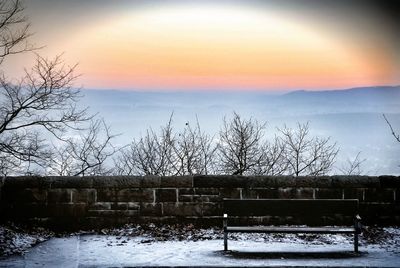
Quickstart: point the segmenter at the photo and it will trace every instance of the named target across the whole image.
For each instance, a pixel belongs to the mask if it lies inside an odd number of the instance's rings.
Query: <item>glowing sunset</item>
[[[387,22],[371,25],[381,19],[377,11],[373,12],[372,24],[356,17],[372,12],[363,10],[350,19],[345,19],[347,26],[331,21],[328,15],[342,19],[341,9],[352,8],[356,10],[363,7],[340,5],[336,13],[318,15],[318,6],[311,14],[306,12],[310,5],[293,4],[291,8],[274,2],[240,1],[230,2],[191,2],[173,1],[164,3],[156,1],[152,4],[120,2],[114,6],[105,4],[106,8],[74,1],[66,9],[77,13],[77,21],[66,20],[59,2],[54,16],[60,16],[63,24],[38,16],[47,7],[39,4],[28,3],[34,11],[33,24],[39,28],[36,40],[37,44],[45,43],[50,55],[65,51],[68,61],[79,62],[79,71],[84,74],[79,81],[85,88],[101,88],[155,90],[185,90],[196,89],[242,90],[313,89],[343,88],[370,85],[393,85],[399,83],[399,64],[395,55],[395,45]],[[89,13],[84,14],[79,8]]]

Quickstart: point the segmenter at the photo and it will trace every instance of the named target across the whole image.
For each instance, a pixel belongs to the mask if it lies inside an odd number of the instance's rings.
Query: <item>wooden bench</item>
[[[358,253],[358,236],[361,232],[361,219],[358,215],[358,199],[352,199],[345,200],[337,199],[249,199],[245,200],[241,199],[223,199],[223,206],[224,251],[228,250],[227,233],[298,233],[321,234],[354,234],[354,251]],[[280,220],[287,218],[292,226],[277,227],[275,226],[232,226],[228,225],[228,215],[233,220],[246,220],[252,217],[269,216],[278,216]],[[316,226],[334,225],[335,222],[343,224],[343,220],[350,225],[347,227],[314,227]],[[293,226],[293,223],[300,225],[314,226],[312,227],[301,227]]]

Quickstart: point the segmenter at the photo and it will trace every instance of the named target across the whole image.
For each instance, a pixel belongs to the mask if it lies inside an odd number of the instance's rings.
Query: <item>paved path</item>
[[[191,242],[186,241],[178,242],[151,242],[142,237],[133,238],[110,236],[87,235],[62,238],[54,238],[35,247],[22,256],[13,256],[9,258],[0,260],[0,267],[99,267],[150,266],[255,266],[324,266],[363,267],[367,266],[394,267],[400,267],[400,249],[368,246],[361,246],[361,254],[354,254],[350,243],[331,245],[308,245],[292,243],[269,243],[249,241],[230,241],[229,247],[233,250],[225,254],[221,249],[223,244],[221,240],[214,240]]]

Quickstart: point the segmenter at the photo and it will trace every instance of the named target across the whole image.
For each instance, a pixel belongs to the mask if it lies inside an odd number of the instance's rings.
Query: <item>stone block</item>
[[[75,190],[71,189],[52,189],[48,190],[48,202],[49,204],[54,203],[68,203],[72,202],[72,193]]]
[[[155,202],[177,202],[177,189],[171,189],[163,188],[161,189],[156,189],[156,198]]]
[[[380,186],[380,180],[378,177],[362,176],[332,176],[332,187],[337,188],[379,188]]]
[[[188,202],[197,202],[201,203],[206,202],[221,202],[222,200],[222,198],[218,195],[193,195],[192,198],[192,200]]]
[[[128,203],[126,202],[113,202],[115,203],[111,203],[111,210],[128,210]]]
[[[35,176],[22,176],[16,177],[8,176],[10,177],[5,177],[3,181],[3,187],[2,185],[3,190],[13,189],[18,188],[32,188],[49,189],[51,184],[51,178],[47,177]]]
[[[128,208],[130,210],[139,210],[140,208],[140,203],[134,202],[127,202]]]
[[[120,202],[153,202],[154,200],[154,190],[152,189],[139,189],[133,188],[131,189],[123,189],[118,191],[117,194],[117,201]]]
[[[219,195],[219,189],[217,188],[194,188],[194,194],[199,195]]]
[[[393,225],[396,221],[395,216],[393,215],[387,215],[385,216],[380,216],[376,218],[375,219],[376,222],[375,223],[380,225],[381,226],[393,226]]]
[[[358,199],[360,201],[364,201],[364,190],[366,189],[360,188],[345,188],[344,191],[344,199]]]
[[[194,189],[195,188],[179,188],[178,190],[178,194],[181,195],[191,195],[195,194]]]
[[[296,194],[296,189],[294,188],[278,188],[278,198],[281,199],[291,199],[295,198]]]
[[[190,216],[202,216],[202,205],[199,203],[187,203],[181,202],[179,203],[162,203],[163,207],[163,216],[177,216],[181,217]]]
[[[315,189],[315,198],[318,199],[342,199],[343,195],[343,191],[342,189],[328,188],[318,188],[320,189]]]
[[[279,192],[277,188],[269,188],[265,189],[257,189],[257,194],[259,199],[277,199],[279,196]]]
[[[395,192],[394,194],[395,189],[390,189],[386,188],[380,189],[373,188],[369,188],[365,190],[365,201],[368,202],[393,202],[395,197]]]
[[[219,175],[218,176],[212,175],[197,175],[193,177],[193,187],[196,188],[246,188],[247,186],[248,178],[244,176]]]
[[[313,199],[314,195],[314,189],[312,188],[304,188],[300,187],[302,188],[297,188],[295,189],[294,198],[299,199]]]
[[[232,198],[239,199],[241,195],[240,193],[241,189],[235,188],[221,188],[219,189],[220,197],[223,198]]]
[[[97,189],[104,188],[115,188],[119,189],[126,188],[136,188],[141,187],[141,183],[143,179],[143,177],[139,176],[97,176],[93,177],[93,187]]]
[[[72,192],[72,202],[75,203],[84,203],[93,204],[95,201],[96,203],[96,195],[97,193],[95,189],[78,189]]]
[[[113,203],[111,202],[97,202],[93,204],[92,203],[89,207],[89,210],[110,210]]]
[[[296,183],[296,179],[292,176],[250,176],[246,178],[248,178],[246,187],[251,188],[264,188],[283,187],[294,187]]]
[[[151,203],[141,203],[140,206],[140,216],[153,216],[157,217],[162,216],[162,203],[155,203],[157,204]]]
[[[258,198],[258,194],[256,190],[254,189],[247,189],[247,188],[242,190],[242,198],[245,199],[256,199]]]
[[[31,202],[38,203],[45,203],[47,200],[47,190],[45,189],[27,189],[26,188],[25,193],[27,197]]]
[[[88,216],[91,217],[135,217],[139,216],[139,211],[137,210],[89,210],[88,212]]]
[[[48,177],[51,181],[51,187],[52,189],[63,188],[76,188],[74,189],[83,188],[92,188],[93,186],[93,177],[87,177],[67,176],[51,176],[53,177]]]
[[[363,218],[367,218],[372,219],[377,217],[386,216],[400,215],[400,204],[392,204],[373,202],[361,202],[359,208],[360,214]],[[365,221],[362,222],[367,226],[369,223]]]
[[[48,204],[48,210],[50,215],[54,217],[70,218],[70,217],[74,218],[75,217],[77,218],[86,216],[87,215],[88,205],[85,203],[79,203],[69,204],[63,203],[59,203],[57,204]]]
[[[179,195],[178,198],[178,202],[193,202],[193,195]]]
[[[295,179],[296,182],[295,187],[304,187],[323,188],[327,188],[332,186],[332,177],[328,176],[317,176],[319,177],[311,176],[300,176],[296,178]]]
[[[193,186],[193,176],[164,176],[166,177],[161,177],[161,187],[164,188],[189,188]]]
[[[202,209],[202,216],[222,216],[223,212],[222,211],[222,203],[210,202],[204,202],[201,207]]]
[[[145,176],[141,177],[141,182],[140,187],[143,188],[160,188],[161,186],[161,177],[159,176],[153,176],[147,175],[149,176]]]
[[[380,184],[381,188],[400,188],[400,177],[394,176],[379,176]]]
[[[48,208],[46,204],[40,203],[21,203],[17,204],[13,205],[12,210],[7,211],[8,216],[12,218],[23,219],[41,217],[45,217],[49,216]]]
[[[274,176],[275,178],[275,185],[271,184],[272,185],[268,187],[277,187],[275,188],[284,187],[294,187],[296,184],[296,180],[299,179],[293,176]]]
[[[276,177],[272,176],[249,176],[248,179],[247,184],[246,186],[250,188],[256,188],[269,187],[274,187],[272,186],[276,185]]]
[[[117,202],[117,190],[113,188],[101,188],[96,190],[97,199],[95,200],[98,202]]]
[[[391,223],[392,227],[393,225],[398,226],[400,226],[400,215],[393,215],[393,222]]]
[[[70,211],[72,217],[83,217],[87,215],[88,205],[84,203],[80,203],[78,204],[76,203],[72,206],[73,207],[67,210]]]
[[[38,203],[46,203],[47,199],[47,191],[48,190],[39,188],[27,189],[20,189],[16,188],[12,189],[8,188],[10,189],[4,189],[2,193],[1,200],[2,202],[21,203],[29,203],[33,202]]]

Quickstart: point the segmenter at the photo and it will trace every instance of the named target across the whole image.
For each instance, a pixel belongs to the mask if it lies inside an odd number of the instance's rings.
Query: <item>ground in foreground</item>
[[[400,263],[400,233],[398,228],[386,228],[382,230],[385,235],[376,241],[366,236],[361,239],[360,254],[353,253],[352,237],[343,235],[313,236],[242,234],[236,234],[230,235],[229,247],[230,251],[226,252],[222,251],[223,243],[220,230],[204,229],[200,232],[194,231],[184,237],[170,235],[170,229],[157,229],[156,234],[135,228],[126,228],[115,230],[104,230],[102,234],[75,234],[63,237],[54,237],[28,250],[22,255],[16,255],[0,260],[0,267],[51,267],[55,266],[66,267],[109,266],[117,267],[130,266],[337,266],[361,266],[398,267]]]

